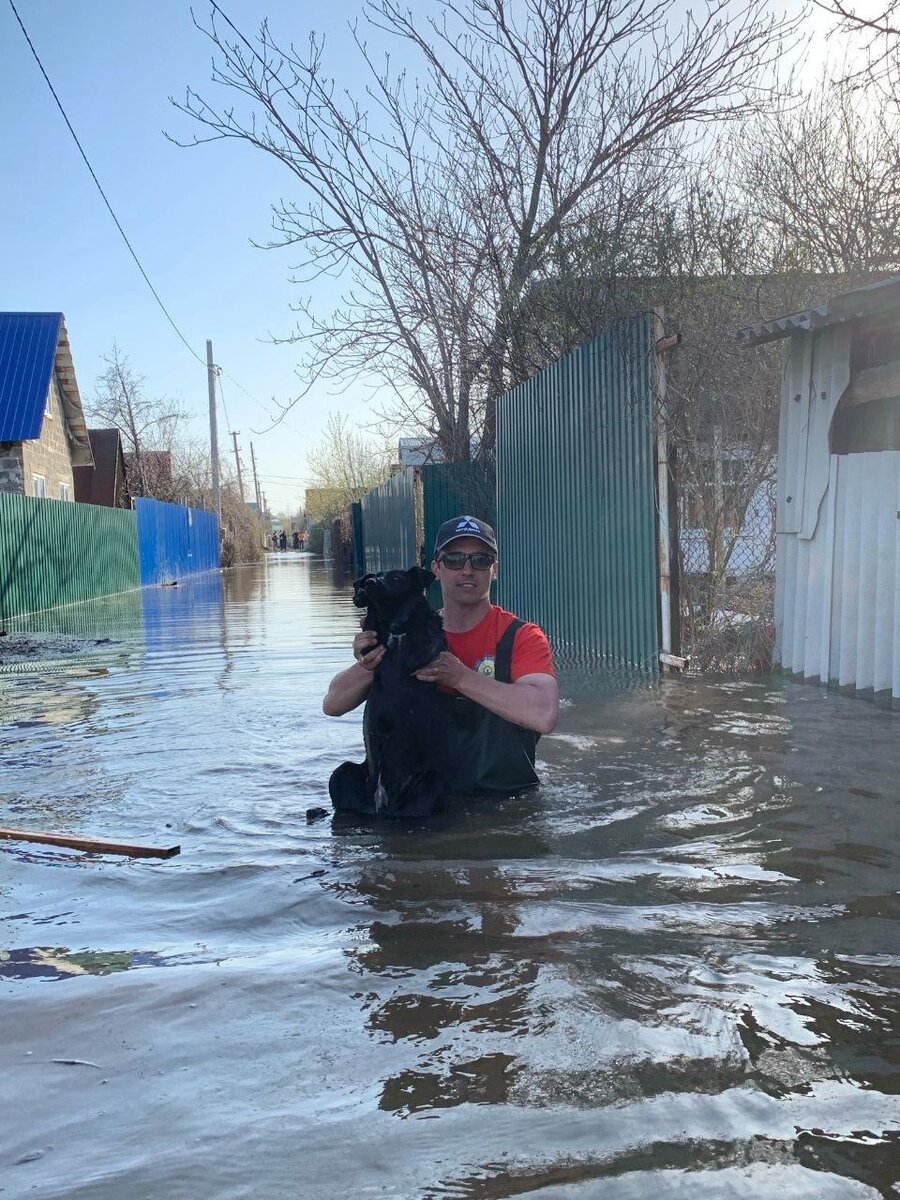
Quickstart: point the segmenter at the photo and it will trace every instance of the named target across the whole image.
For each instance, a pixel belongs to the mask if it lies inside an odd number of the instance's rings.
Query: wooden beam
[[[671,653],[661,652],[659,655],[659,661],[662,665],[679,670],[687,670],[690,661],[689,658],[672,654]]]
[[[862,370],[853,374],[850,384],[841,399],[841,407],[851,407],[886,398],[900,396],[900,360],[882,365]]]
[[[134,857],[168,858],[180,854],[180,845],[160,848],[124,843],[60,833],[23,830],[0,827],[0,839],[14,840],[66,847],[86,852],[117,854]]]

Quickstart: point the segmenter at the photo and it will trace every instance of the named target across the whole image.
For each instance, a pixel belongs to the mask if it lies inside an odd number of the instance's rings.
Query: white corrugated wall
[[[780,420],[776,584],[776,649],[782,666],[807,679],[833,683],[884,699],[900,700],[900,450],[836,456],[828,454],[828,434],[834,410],[849,381],[849,327],[843,326],[793,337],[784,374]]]

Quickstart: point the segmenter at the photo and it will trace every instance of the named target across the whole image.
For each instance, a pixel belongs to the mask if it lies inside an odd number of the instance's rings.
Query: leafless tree
[[[847,81],[825,80],[800,104],[784,109],[753,124],[742,143],[741,170],[747,207],[768,233],[767,266],[770,271],[836,274],[862,270],[888,271],[900,269],[900,121],[894,104],[871,86],[862,92]]]
[[[675,164],[685,137],[708,124],[757,112],[771,96],[773,69],[795,25],[770,13],[765,0],[705,0],[676,23],[670,4],[651,0],[432,0],[430,17],[414,16],[393,0],[367,0],[363,15],[371,36],[397,39],[411,73],[377,64],[360,28],[354,31],[366,88],[354,97],[325,74],[321,43],[313,36],[306,52],[277,44],[266,22],[252,43],[215,9],[205,30],[214,45],[214,80],[242,99],[223,108],[189,90],[181,108],[207,129],[193,140],[238,139],[276,158],[293,176],[297,194],[275,205],[276,244],[296,249],[307,281],[321,273],[339,276],[345,289],[339,310],[323,316],[306,306],[297,336],[308,350],[301,369],[307,380],[324,372],[377,374],[394,393],[394,414],[437,439],[449,460],[466,460],[475,435],[484,454],[494,447],[494,402],[521,374],[513,349],[527,293],[590,221],[602,223],[628,184],[640,194],[648,171]]]
[[[354,432],[347,417],[337,413],[330,413],[323,436],[308,454],[307,459],[311,486],[335,493],[340,501],[339,507],[344,508],[360,498],[362,494],[389,478],[393,455],[391,446],[382,440],[363,437],[360,433]]]
[[[172,450],[189,415],[171,398],[151,396],[146,392],[146,378],[135,373],[127,356],[115,342],[109,355],[102,357],[107,369],[97,378],[93,400],[89,404],[89,418],[94,425],[119,429],[128,466],[129,488],[132,494],[172,501]]]
[[[107,368],[97,379],[95,395],[89,406],[89,419],[95,424],[118,429],[123,442],[130,494],[210,510],[213,506],[209,447],[189,437],[187,430],[188,415],[172,398],[149,395],[145,377],[136,374],[128,358],[115,343],[109,355],[103,358]],[[253,561],[262,556],[263,537],[258,516],[244,505],[232,470],[226,461],[222,466],[221,503],[223,540],[222,565]]]
[[[848,73],[847,80],[859,84],[873,83],[884,89],[896,102],[900,102],[900,0],[882,0],[874,13],[868,14],[856,4],[843,0],[814,0],[817,6],[837,19],[835,32],[839,35],[854,34],[861,40],[865,55],[864,66]]]
[[[333,412],[329,417],[324,434],[307,456],[311,486],[307,491],[305,506],[308,517],[315,527],[313,546],[319,548],[319,539],[325,526],[340,519],[340,540],[349,545],[351,536],[350,507],[367,493],[390,477],[393,455],[391,446],[385,441],[354,432],[345,416]]]

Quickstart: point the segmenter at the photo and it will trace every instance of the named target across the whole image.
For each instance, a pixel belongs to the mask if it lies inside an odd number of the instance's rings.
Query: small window
[[[46,480],[44,476],[37,474],[33,474],[33,495],[38,498],[46,498]]]
[[[45,416],[51,418],[53,417],[53,408],[52,404],[53,394],[53,388],[48,389],[45,407]]]
[[[60,501],[69,501],[70,497],[70,487],[68,483],[59,483],[59,497]]]

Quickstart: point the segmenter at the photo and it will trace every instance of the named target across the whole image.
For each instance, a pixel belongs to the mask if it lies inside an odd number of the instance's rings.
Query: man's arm
[[[452,688],[505,720],[542,734],[550,733],[555,728],[558,716],[559,698],[557,679],[550,674],[536,673],[522,676],[513,683],[503,683],[468,668],[450,652],[443,652],[436,660],[415,674],[418,679]]]
[[[372,684],[375,670],[384,656],[385,647],[377,644],[377,635],[372,631],[362,631],[354,637],[353,650],[356,663],[337,674],[331,681],[322,704],[323,712],[329,716],[340,716],[358,707],[367,696]]]

